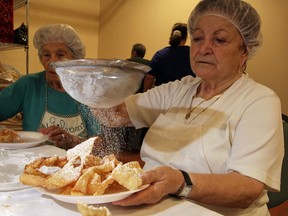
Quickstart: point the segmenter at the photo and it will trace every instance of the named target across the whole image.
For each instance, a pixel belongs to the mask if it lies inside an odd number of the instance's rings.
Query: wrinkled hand
[[[43,128],[39,129],[39,132],[49,136],[49,140],[54,143],[55,146],[67,149],[71,148],[78,144],[74,142],[76,141],[74,136],[68,133],[63,129],[59,127],[55,126],[51,126],[47,128]]]
[[[142,176],[143,185],[148,184],[151,185],[147,188],[130,196],[129,197],[119,201],[113,202],[114,205],[128,206],[144,204],[153,204],[159,201],[165,196],[172,193],[176,193],[181,186],[184,181],[184,179],[180,171],[167,166],[163,167],[158,167],[143,173]]]

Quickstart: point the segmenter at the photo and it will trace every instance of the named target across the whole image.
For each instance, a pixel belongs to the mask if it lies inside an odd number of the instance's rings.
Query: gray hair
[[[59,42],[64,44],[71,49],[72,52],[75,59],[77,59],[84,58],[86,50],[85,47],[79,37],[75,30],[70,26],[66,24],[50,24],[52,25],[48,25],[41,27],[35,32],[33,40],[34,47],[38,50],[38,56],[41,57],[42,50],[42,46],[49,43]]]
[[[249,4],[241,0],[201,0],[191,13],[188,22],[190,35],[192,36],[199,18],[206,15],[215,15],[224,18],[233,24],[239,31],[244,42],[246,49],[248,53],[248,59],[252,58],[260,47],[261,47],[263,38],[262,39],[261,26],[261,19],[259,15],[255,9]]]

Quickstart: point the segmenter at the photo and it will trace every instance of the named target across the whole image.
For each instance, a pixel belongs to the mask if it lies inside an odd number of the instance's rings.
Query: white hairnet
[[[35,32],[33,40],[34,47],[38,50],[38,52],[39,58],[41,54],[41,50],[42,46],[49,43],[53,43],[58,42],[63,43],[72,50],[73,54],[76,59],[84,58],[85,54],[85,47],[74,29],[70,26],[66,24],[50,24],[52,25],[48,25],[41,27]]]
[[[256,52],[260,47],[262,43],[261,24],[261,20],[259,15],[255,9],[249,4],[241,0],[201,0],[191,13],[188,21],[189,29],[191,37],[195,29],[198,19],[203,16],[208,15],[214,15],[222,17],[226,19],[234,25],[239,31],[243,39],[245,45],[248,52],[248,59],[255,55]]]

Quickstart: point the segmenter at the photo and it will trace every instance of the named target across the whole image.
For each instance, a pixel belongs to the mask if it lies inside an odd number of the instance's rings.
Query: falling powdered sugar
[[[85,105],[80,105],[81,110],[86,113],[83,113],[86,119],[88,119],[88,124],[95,128],[93,129],[99,128],[100,134],[98,135],[102,138],[101,142],[97,142],[96,146],[93,150],[93,154],[102,157],[106,155],[112,154],[112,153],[116,155],[121,152],[125,151],[129,148],[128,144],[129,140],[129,135],[127,132],[127,128],[129,127],[109,127],[99,123],[99,122],[95,117],[93,114],[93,108],[90,112],[89,108],[87,111],[87,106]],[[116,119],[116,115],[114,112],[110,111],[107,115],[104,110],[103,113],[97,118],[101,118],[101,122],[105,121],[105,117],[106,119],[109,114],[109,118]]]

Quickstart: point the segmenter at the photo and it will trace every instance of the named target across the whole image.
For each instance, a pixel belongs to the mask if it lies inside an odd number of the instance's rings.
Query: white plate
[[[0,191],[6,191],[17,190],[22,189],[28,187],[19,182],[19,177],[23,170],[25,165],[40,157],[51,156],[56,154],[59,156],[66,156],[66,151],[62,149],[53,146],[45,145],[41,145],[43,146],[38,146],[34,148],[11,150],[0,149]]]
[[[0,143],[0,148],[9,149],[18,149],[34,147],[41,144],[41,143],[46,141],[47,139],[48,141],[48,136],[43,134],[39,132],[25,131],[19,131],[18,133],[22,140],[23,138],[24,142],[18,143]]]
[[[64,195],[58,194],[52,191],[45,190],[44,188],[36,188],[38,191],[44,194],[52,197],[58,200],[69,203],[73,203],[75,204],[78,202],[82,202],[88,204],[99,204],[112,202],[120,200],[125,198],[139,191],[143,190],[149,186],[150,185],[144,185],[139,188],[140,189],[134,190],[121,192],[119,193],[108,194],[91,196],[80,196]]]

